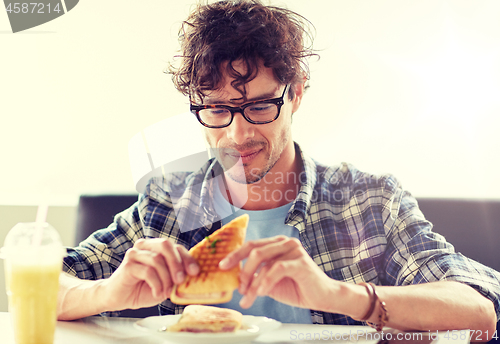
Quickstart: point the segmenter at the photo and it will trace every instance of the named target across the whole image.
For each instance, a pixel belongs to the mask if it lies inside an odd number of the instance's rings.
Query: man
[[[361,324],[364,320],[380,327],[384,325],[403,330],[424,330],[473,329],[491,337],[500,311],[500,275],[495,271],[455,253],[453,247],[431,229],[414,200],[392,176],[375,176],[361,172],[349,165],[330,167],[315,163],[293,141],[291,135],[292,115],[299,109],[307,77],[303,58],[313,54],[304,45],[304,18],[288,10],[264,6],[256,1],[224,1],[197,7],[184,24],[181,33],[182,58],[180,67],[172,70],[175,86],[190,98],[192,111],[205,128],[206,140],[216,153],[199,171],[152,179],[145,193],[133,207],[117,216],[109,228],[97,232],[70,252],[65,259],[58,310],[59,319],[73,319],[99,313],[159,304],[162,315],[181,312],[183,307],[172,304],[168,299],[173,286],[182,282],[187,274],[196,275],[200,269],[187,250],[235,216],[245,212],[251,214],[246,244],[220,262],[220,269],[229,269],[246,258],[240,277],[241,285],[234,301],[225,306],[274,316],[284,321],[341,324]],[[203,209],[207,225],[181,232],[182,222],[176,215],[171,193],[173,183],[185,191],[179,198],[191,207]],[[213,182],[216,171],[222,171],[220,182]]]

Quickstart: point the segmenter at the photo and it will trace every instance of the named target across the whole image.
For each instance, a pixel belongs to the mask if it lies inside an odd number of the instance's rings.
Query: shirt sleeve
[[[94,280],[108,278],[118,267],[123,260],[127,250],[132,247],[137,240],[144,237],[143,227],[140,218],[139,209],[145,206],[144,195],[141,199],[128,209],[116,215],[113,222],[107,228],[96,231],[89,237],[74,248],[68,248],[68,253],[64,259],[63,264],[63,270],[69,274],[81,279]]]
[[[384,284],[393,285],[404,285],[415,284],[446,280],[455,281],[467,284],[492,301],[494,305],[498,320],[500,316],[500,273],[486,266],[455,252],[453,245],[447,242],[443,236],[432,231],[432,224],[426,220],[419,208],[416,200],[407,192],[400,188],[394,180],[388,186],[385,193],[383,211],[385,215],[385,229],[388,241],[385,256],[385,275],[383,280]]]

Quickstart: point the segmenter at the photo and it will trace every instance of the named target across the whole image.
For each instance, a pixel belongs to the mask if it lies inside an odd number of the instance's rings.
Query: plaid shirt
[[[444,280],[452,280],[468,284],[493,302],[498,318],[500,314],[500,273],[454,252],[454,247],[440,235],[432,231],[432,225],[419,210],[417,202],[391,174],[378,176],[361,172],[347,164],[334,167],[320,165],[305,155],[297,144],[296,148],[302,158],[304,169],[300,176],[301,187],[284,222],[298,229],[301,243],[316,264],[331,278],[349,283],[372,282],[378,285],[398,286]],[[194,173],[177,173],[164,178],[152,179],[145,192],[132,207],[117,215],[108,228],[97,231],[77,247],[69,250],[64,262],[64,270],[82,279],[98,279],[107,278],[118,268],[126,252],[139,238],[167,238],[189,249],[221,226],[211,211],[212,199],[209,184],[214,169],[221,168],[215,160],[209,160],[202,169]],[[312,323],[350,325],[363,324],[347,316],[311,310]],[[203,209],[202,227],[189,231],[181,231],[182,221],[188,221],[194,217],[189,214],[192,208]],[[159,307],[161,314],[181,313],[183,307],[166,300]],[[173,186],[184,191],[176,205],[181,207],[175,211],[173,202],[167,190],[171,190]]]

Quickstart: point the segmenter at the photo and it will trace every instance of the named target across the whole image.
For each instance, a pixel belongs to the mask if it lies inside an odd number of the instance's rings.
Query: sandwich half
[[[241,264],[229,270],[220,270],[218,266],[220,261],[231,252],[239,248],[243,245],[249,218],[248,214],[244,214],[225,225],[200,242],[188,251],[197,261],[201,270],[197,276],[187,276],[182,284],[174,286],[169,299],[174,303],[183,305],[192,304],[214,304],[227,302],[231,300],[233,292],[239,285],[239,276]]]
[[[241,328],[242,314],[239,312],[231,309],[199,305],[188,305],[184,310],[178,322],[168,327],[166,331],[175,332],[193,332],[197,333],[204,332],[234,332]]]

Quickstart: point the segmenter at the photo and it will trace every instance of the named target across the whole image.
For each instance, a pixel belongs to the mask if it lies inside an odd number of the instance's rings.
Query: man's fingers
[[[164,257],[167,263],[170,273],[171,277],[177,285],[184,281],[186,272],[184,271],[184,267],[181,256],[180,256],[179,252],[171,240],[164,240],[161,244],[161,253]]]
[[[188,252],[188,251],[184,246],[178,245],[177,248],[179,254],[181,258],[182,262],[184,266],[184,269],[189,275],[194,276],[198,274],[199,272],[199,266],[195,258],[191,256]]]
[[[240,261],[248,257],[248,256],[253,249],[271,244],[281,242],[290,238],[281,235],[268,238],[251,241],[246,242],[238,249],[230,253],[219,263],[219,267],[224,270],[230,269],[237,265]]]
[[[258,280],[253,282],[249,290],[256,293],[256,295],[260,296],[264,296],[268,294],[273,288],[276,284],[286,277],[293,277],[295,274],[295,267],[298,265],[292,261],[279,261],[274,264],[269,268],[267,269],[265,274],[259,274]]]
[[[128,260],[127,262],[129,274],[136,279],[142,281],[146,282],[151,289],[154,297],[159,298],[163,296],[167,290],[171,287],[172,283],[166,282],[160,277],[161,275],[170,276],[163,263],[163,269],[156,264],[154,264],[155,257],[151,255],[158,255],[153,252],[136,250],[131,252],[129,249],[130,253],[127,251]],[[161,272],[158,270],[164,270]]]
[[[131,272],[135,273],[133,276],[137,278],[141,278],[146,281],[144,276],[148,276],[151,280],[147,281],[154,293],[164,293],[168,291],[173,286],[173,282],[168,267],[162,255],[152,251],[135,249],[137,248],[132,248],[126,252],[127,262],[131,267]],[[150,277],[154,270],[156,277]],[[157,279],[160,285],[158,287],[156,281]],[[141,274],[141,269],[145,271]],[[145,272],[148,275],[144,275]],[[158,294],[155,295],[157,298]]]
[[[241,288],[245,293],[248,289],[255,273],[265,264],[266,266],[274,261],[289,259],[300,257],[300,252],[296,250],[302,247],[299,241],[294,238],[287,238],[287,240],[275,242],[268,245],[259,247],[252,250],[240,274],[240,280]]]
[[[296,268],[303,269],[307,268],[303,265],[303,260],[300,259],[301,253],[296,250],[291,250],[273,260],[267,261],[266,264],[261,267],[260,271],[253,273],[253,277],[248,283],[246,290],[247,293],[255,294],[259,296],[264,296],[283,278],[288,276],[293,277],[300,273]]]
[[[256,291],[257,287],[256,286],[260,285],[263,279],[267,274],[269,269],[268,266],[264,266],[259,272],[254,274],[251,283],[248,283],[252,286],[244,293],[244,297],[240,300],[240,306],[245,309],[251,307],[251,306],[257,297],[258,296],[259,296]],[[240,293],[243,294],[241,291],[241,284],[240,287]]]
[[[183,246],[175,244],[170,240],[166,239],[150,239],[146,240],[138,240],[134,246],[142,250],[147,250],[155,252],[163,256],[170,273],[170,277],[177,285],[184,281],[186,273],[191,275],[195,275],[199,272],[191,264],[196,264],[196,260],[188,254],[187,250]]]

